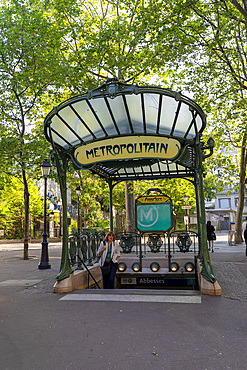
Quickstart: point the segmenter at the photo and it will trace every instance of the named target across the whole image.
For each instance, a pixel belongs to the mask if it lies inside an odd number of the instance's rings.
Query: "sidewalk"
[[[43,270],[38,270],[38,265],[40,261],[41,249],[41,242],[35,242],[29,244],[29,261],[23,261],[23,243],[16,243],[0,244],[0,286],[14,285],[16,284],[28,287],[34,287],[36,291],[51,292],[57,276],[59,272],[62,242],[50,242],[48,247],[49,251],[49,258],[51,269]],[[245,243],[239,244],[232,246],[228,245],[228,232],[217,232],[217,239],[214,243],[214,253],[210,252],[210,256],[213,270],[222,289],[222,295],[227,298],[242,300],[247,300],[247,261],[245,255]]]
[[[228,233],[223,232],[221,233],[217,233],[217,239],[214,243],[214,253],[210,252],[210,256],[213,270],[220,285],[222,290],[222,296],[226,298],[247,301],[247,271],[246,248],[245,243],[237,244],[233,246],[228,245]]]
[[[21,286],[26,288],[31,287],[38,291],[47,292],[51,293],[59,271],[60,264],[62,243],[60,242],[53,242],[48,244],[49,256],[49,261],[52,268],[44,270],[37,269],[40,262],[41,254],[41,242],[29,243],[29,260],[23,260],[23,243],[15,242],[16,243],[0,244],[0,286],[10,286],[14,287]]]
[[[198,370],[240,370],[246,367],[247,356],[246,352],[247,292],[247,264],[244,245],[228,246],[226,235],[218,234],[214,253],[210,253],[214,270],[222,289],[223,297],[201,296],[201,303],[184,303],[148,301],[143,302],[125,301],[87,301],[66,299],[71,295],[52,294],[52,288],[60,267],[61,243],[49,243],[49,255],[51,270],[38,270],[41,252],[41,243],[30,243],[29,252],[30,260],[23,261],[23,243],[0,245],[0,346],[1,370],[45,370],[49,369],[60,370],[126,370],[130,369],[141,370],[189,370],[193,367]]]

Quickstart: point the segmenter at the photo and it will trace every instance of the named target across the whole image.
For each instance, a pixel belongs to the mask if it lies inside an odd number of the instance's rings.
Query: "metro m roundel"
[[[154,195],[141,196],[136,199],[136,227],[139,231],[144,232],[160,232],[167,231],[172,228],[173,215],[172,212],[172,202],[171,198],[166,195],[160,194],[156,194]],[[149,193],[150,191],[146,192]]]

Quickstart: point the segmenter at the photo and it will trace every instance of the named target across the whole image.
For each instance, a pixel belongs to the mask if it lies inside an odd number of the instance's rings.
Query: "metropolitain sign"
[[[85,165],[106,161],[136,159],[150,158],[163,159],[169,159],[171,160],[177,157],[180,152],[181,146],[180,142],[176,139],[151,135],[143,135],[137,136],[131,135],[133,136],[124,136],[92,142],[81,146],[76,149],[74,153],[74,157],[80,164]]]

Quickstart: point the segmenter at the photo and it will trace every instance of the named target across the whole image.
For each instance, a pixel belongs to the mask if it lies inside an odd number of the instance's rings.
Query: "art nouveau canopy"
[[[197,203],[197,209],[199,237],[202,265],[202,275],[210,282],[216,281],[211,268],[207,245],[205,211],[203,191],[203,173],[202,160],[213,153],[213,140],[209,139],[206,145],[201,141],[201,135],[206,125],[206,117],[199,105],[179,92],[152,86],[138,86],[125,84],[114,79],[108,81],[103,85],[84,94],[75,96],[54,107],[44,120],[44,131],[47,139],[53,147],[52,159],[57,167],[63,204],[64,222],[63,246],[60,273],[57,279],[62,280],[69,276],[71,271],[68,253],[67,216],[66,181],[66,170],[68,161],[71,160],[75,169],[89,169],[92,173],[97,174],[108,182],[110,193],[110,226],[113,231],[112,194],[113,186],[121,181],[130,180],[152,180],[162,178],[190,178],[194,184]]]
[[[53,145],[62,149],[70,158],[76,168],[88,169],[107,180],[120,181],[131,179],[136,180],[193,176],[195,163],[193,146],[195,138],[202,133],[206,124],[206,117],[199,105],[179,92],[174,92],[170,90],[157,87],[128,85],[112,79],[103,85],[89,92],[74,97],[65,101],[53,109],[46,118],[44,129],[46,137]]]

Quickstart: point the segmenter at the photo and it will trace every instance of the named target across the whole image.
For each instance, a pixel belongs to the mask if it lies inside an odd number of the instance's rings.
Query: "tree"
[[[149,1],[146,3],[139,0],[132,0],[111,2],[101,0],[95,1],[85,0],[60,2],[60,0],[54,0],[49,10],[59,29],[63,30],[64,34],[61,50],[67,63],[67,77],[63,84],[73,93],[81,93],[88,89],[97,86],[109,77],[116,77],[125,82],[147,81],[158,70],[162,67],[164,76],[164,66],[172,64],[174,53],[173,49],[168,50],[159,57],[165,40],[159,41],[153,35],[159,25],[156,19],[156,13],[158,9],[156,2]]]
[[[29,128],[30,124],[43,114],[44,108],[41,103],[48,87],[59,77],[57,72],[58,56],[58,32],[53,23],[48,20],[42,8],[31,3],[12,0],[1,6],[0,12],[0,115],[3,134],[1,141],[1,170],[14,175],[21,175],[24,186],[25,219],[24,226],[24,259],[28,259],[28,249],[30,198],[28,183],[28,173],[32,173],[37,159],[37,151],[41,148],[37,142],[38,137],[31,134]],[[42,148],[44,153],[48,150]]]
[[[171,3],[163,0],[145,2],[137,0],[111,2],[98,0],[94,1],[54,0],[50,2],[39,1],[22,3],[12,0],[1,7],[1,52],[0,57],[1,121],[4,125],[5,135],[2,142],[11,140],[2,147],[14,147],[15,154],[5,150],[2,161],[8,160],[9,170],[13,174],[13,166],[17,166],[24,179],[27,171],[31,173],[33,160],[29,153],[31,142],[35,143],[35,137],[27,136],[27,125],[35,120],[45,111],[50,103],[60,102],[70,95],[83,92],[96,86],[109,77],[117,77],[126,82],[147,83],[156,72],[161,76],[160,85],[168,87],[183,85],[192,92],[209,114],[212,101],[218,104],[224,101],[226,106],[229,98],[238,103],[233,97],[242,95],[243,108],[245,100],[245,51],[244,47],[246,18],[242,14],[245,9],[239,9],[238,2],[214,1],[177,0]],[[28,187],[25,191],[26,205],[26,216],[28,213]],[[84,211],[88,206],[89,198],[85,196],[84,203]],[[104,195],[100,194],[99,201],[105,205]]]
[[[247,57],[246,53],[247,5],[245,1],[241,3],[235,0],[208,1],[204,0],[179,0],[172,3],[168,11],[167,2],[159,1],[159,11],[156,16],[156,26],[159,22],[159,28],[156,27],[157,46],[160,40],[166,38],[177,51],[176,62],[178,72],[177,77],[173,76],[172,83],[179,85],[192,92],[194,97],[207,113],[219,111],[221,115],[220,129],[216,129],[220,120],[210,122],[211,132],[216,133],[215,138],[221,140],[222,145],[235,145],[239,148],[240,154],[239,172],[238,176],[239,182],[239,199],[236,220],[236,242],[242,241],[241,229],[247,156],[246,143],[247,123],[245,115],[247,82]],[[229,117],[234,114],[238,117],[237,122],[241,121],[239,126]],[[169,37],[168,30],[173,35]],[[168,12],[170,20],[168,21]],[[162,51],[160,56],[162,59]]]
[[[82,223],[79,228],[98,227],[102,226],[104,228],[109,225],[109,221],[105,222],[102,222],[102,212],[106,212],[109,213],[109,204],[107,184],[103,180],[96,176],[85,170],[75,171],[71,167],[68,172],[68,179],[69,187],[71,191],[72,201],[75,204],[77,204],[76,187],[80,186],[82,190],[81,194],[79,198],[80,206],[82,217]]]
[[[125,203],[126,215],[125,228],[127,232],[134,232],[136,231],[135,226],[135,205],[134,186],[134,181],[126,181],[125,184]]]
[[[24,185],[21,178],[13,177],[14,176],[9,177],[5,175],[5,185],[1,192],[0,201],[0,228],[5,231],[5,237],[10,238],[24,238],[24,206],[23,193]],[[30,195],[30,218],[32,225],[36,221],[41,220],[43,215],[43,201],[39,194],[38,189],[36,185],[32,180],[28,180],[28,183]]]
[[[147,4],[138,0],[133,0],[112,2],[99,0],[94,2],[89,0],[64,2],[53,0],[52,14],[60,28],[64,30],[64,35],[62,53],[69,66],[65,84],[72,94],[85,92],[85,85],[88,89],[96,86],[109,77],[114,77],[126,82],[140,82],[149,78],[158,69],[172,59],[173,50],[169,49],[162,59],[158,58],[163,41],[159,43],[159,47],[155,50],[157,40],[153,38],[155,23],[155,14],[157,10],[157,4],[151,1]],[[126,210],[126,228],[129,232],[134,230],[134,208],[133,195],[127,182],[125,186]]]

